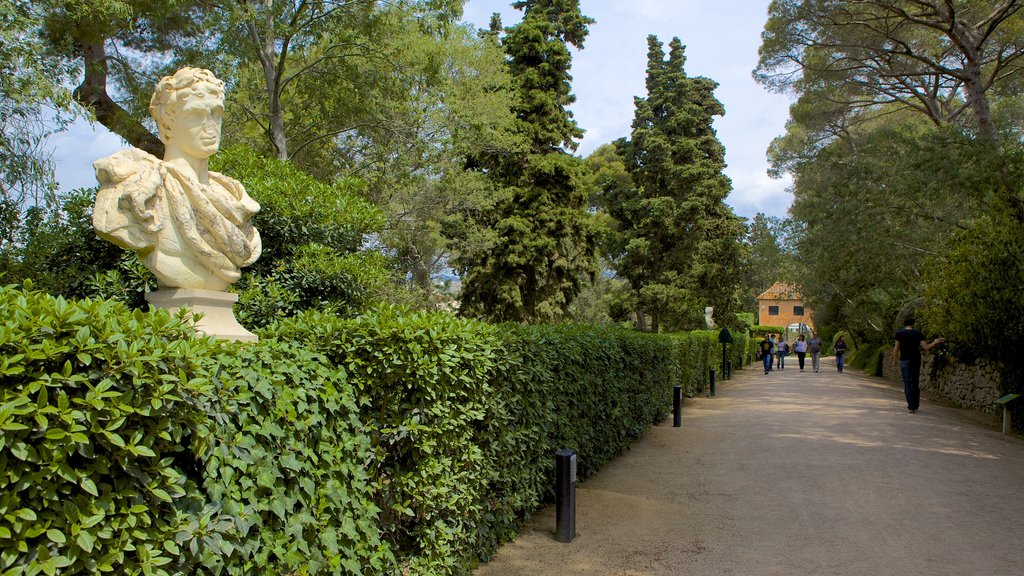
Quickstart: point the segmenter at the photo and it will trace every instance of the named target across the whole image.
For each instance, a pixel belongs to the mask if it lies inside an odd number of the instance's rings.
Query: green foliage
[[[567,107],[575,100],[570,91],[571,55],[568,44],[581,49],[591,20],[581,14],[578,0],[543,0],[513,4],[526,12],[521,23],[507,29],[501,45],[507,56],[507,67],[515,83],[514,130],[522,136],[525,151],[503,149],[483,151],[470,157],[470,166],[489,175],[495,189],[492,199],[484,205],[467,210],[465,226],[448,234],[460,247],[453,266],[462,273],[461,311],[465,314],[497,321],[541,322],[564,319],[566,311],[585,283],[596,271],[595,232],[587,207],[586,172],[580,159],[569,154],[582,134]]]
[[[936,124],[969,123],[986,139],[996,138],[990,103],[999,93],[1014,94],[1019,84],[1023,46],[1018,42],[1023,19],[1018,3],[998,0],[949,0],[940,4],[910,0],[863,0],[856,2],[836,2],[829,0],[778,0],[770,3],[755,79],[769,87],[802,95],[795,109],[803,108],[802,125],[820,139],[840,136],[860,120],[884,108],[906,110]]]
[[[837,142],[821,150],[814,159],[797,164],[794,202],[791,212],[801,229],[796,240],[805,269],[801,275],[801,286],[808,305],[815,310],[815,324],[826,330],[842,326],[861,341],[890,342],[899,311],[921,295],[922,270],[929,257],[943,254],[948,240],[961,222],[984,210],[1001,180],[1000,155],[990,147],[978,144],[959,131],[936,129],[891,117],[886,125],[849,136],[853,147]]]
[[[140,264],[135,256],[96,236],[91,219],[96,189],[78,189],[65,195],[60,204],[49,208],[34,207],[20,214],[13,242],[0,248],[0,269],[4,274],[4,282],[19,282],[31,280],[37,289],[68,298],[78,298],[88,296],[116,297],[135,307],[144,306],[143,293],[146,288],[155,286],[155,278]]]
[[[757,296],[767,290],[777,281],[797,278],[799,273],[796,237],[793,221],[788,218],[770,217],[758,212],[747,226],[744,241],[744,251],[742,261],[742,301],[744,308],[757,309],[758,305]]]
[[[981,357],[993,359],[1002,364],[1006,370],[1004,381],[1008,391],[1021,392],[1019,374],[1024,373],[1024,364],[1014,343],[1024,341],[1024,300],[1020,288],[1024,279],[1024,220],[1006,212],[979,218],[953,236],[944,255],[930,261],[925,276],[925,297],[924,316],[930,332],[942,335],[950,341],[957,353],[969,357]]]
[[[393,545],[411,574],[458,574],[457,568],[474,558],[474,540],[482,517],[485,489],[493,474],[475,442],[476,430],[484,419],[490,397],[487,375],[497,354],[493,327],[444,315],[424,313],[402,316],[392,309],[382,309],[371,315],[349,320],[312,312],[271,328],[278,337],[296,341],[321,351],[336,365],[344,367],[356,395],[365,429],[371,438],[373,458],[365,462],[377,493],[377,502],[382,510],[381,538]]]
[[[199,462],[205,506],[177,536],[178,540],[193,543],[190,552],[198,557],[195,561],[211,572],[241,576],[248,574],[389,574],[395,562],[387,545],[379,542],[378,512],[365,463],[371,459],[371,445],[358,418],[355,395],[342,368],[331,365],[325,358],[297,344],[270,339],[209,358],[204,364],[208,375],[203,387],[203,407],[211,420],[197,430],[192,448]]]
[[[72,116],[70,92],[63,82],[70,76],[68,67],[48,53],[38,37],[46,1],[6,0],[0,3],[0,143],[0,210],[19,213],[31,206],[47,206],[52,202],[56,189],[51,158],[43,145],[53,125],[61,126]],[[0,248],[8,241],[12,222],[4,217],[0,222]]]
[[[720,358],[716,332],[656,336],[620,329],[562,325],[490,325],[440,314],[402,314],[386,308],[350,321],[313,312],[282,322],[264,332],[316,348],[346,370],[373,445],[375,459],[368,465],[382,512],[382,539],[392,545],[404,569],[414,574],[463,574],[481,558],[487,558],[501,541],[513,537],[523,518],[551,494],[554,450],[567,447],[578,451],[581,479],[588,476],[630,446],[648,427],[666,416],[672,385],[682,384],[689,395],[704,390],[708,369]]]
[[[259,343],[238,344],[193,337],[183,318],[131,310],[116,301],[67,301],[28,290],[0,288],[0,343],[4,384],[0,395],[0,569],[27,573],[266,574],[464,575],[518,529],[524,518],[552,493],[552,453],[562,447],[578,451],[580,478],[588,477],[625,450],[652,424],[667,416],[672,386],[681,384],[688,395],[701,393],[721,354],[715,331],[666,335],[578,325],[490,325],[440,314],[409,314],[388,308],[351,319],[311,311],[263,329]],[[741,333],[729,351],[737,368],[749,343]]]
[[[197,375],[196,361],[210,342],[192,339],[184,326],[165,312],[151,315],[129,312],[122,304],[109,301],[72,301],[9,288],[0,289],[0,353],[3,383],[0,395],[0,569],[7,573],[75,573],[173,574],[181,567],[180,543],[176,537],[183,524],[178,505],[197,491],[178,463],[195,426],[207,417],[181,386]]]
[[[872,344],[856,348],[850,354],[846,363],[850,366],[864,371],[871,375],[882,376],[884,357],[885,352],[892,349],[892,345],[886,344]]]
[[[678,38],[672,39],[667,60],[661,43],[655,36],[648,36],[647,98],[637,98],[631,140],[616,142],[633,182],[633,188],[611,182],[603,201],[617,224],[617,234],[612,235],[614,265],[618,273],[629,280],[635,291],[638,307],[651,315],[653,332],[662,329],[694,329],[702,324],[700,310],[712,305],[719,321],[732,324],[737,307],[742,223],[723,202],[731,187],[725,173],[724,150],[711,125],[714,117],[724,114],[724,108],[712,93],[718,84],[704,77],[686,77],[684,48]]]
[[[779,334],[784,333],[786,329],[785,327],[765,325],[755,325],[750,327],[750,331],[755,334],[760,336],[772,334]]]
[[[248,193],[262,206],[253,221],[261,236],[263,249],[260,259],[244,271],[238,286],[240,297],[237,315],[241,322],[251,327],[269,324],[277,318],[291,316],[303,310],[324,308],[345,314],[352,314],[384,299],[394,274],[392,264],[381,252],[364,248],[368,238],[382,230],[385,221],[383,213],[364,198],[362,184],[358,179],[341,179],[332,184],[322,182],[305,173],[289,162],[260,157],[250,150],[241,147],[226,150],[213,157],[215,167],[245,183]]]
[[[0,290],[0,366],[4,383],[0,397],[0,571],[31,574],[243,574],[264,573],[389,574],[394,559],[378,537],[378,513],[363,464],[370,459],[369,439],[363,434],[344,372],[307,350],[274,340],[246,346],[194,338],[186,324],[162,311],[146,314],[113,301],[69,301],[7,286]]]

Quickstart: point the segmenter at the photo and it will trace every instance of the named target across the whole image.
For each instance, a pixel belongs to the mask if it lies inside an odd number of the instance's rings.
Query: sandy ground
[[[795,365],[767,375],[753,367],[736,373],[732,381],[719,383],[717,397],[685,400],[682,428],[672,428],[672,418],[652,429],[633,449],[577,488],[577,538],[570,544],[556,542],[554,507],[538,511],[516,541],[503,546],[494,559],[474,572],[475,576],[570,576],[786,575],[1013,576],[1024,574],[1024,553],[1019,544],[1024,525],[1024,439],[1002,435],[990,420],[924,399],[919,413],[908,414],[900,386],[851,371],[841,374],[824,358],[821,373],[799,372]]]

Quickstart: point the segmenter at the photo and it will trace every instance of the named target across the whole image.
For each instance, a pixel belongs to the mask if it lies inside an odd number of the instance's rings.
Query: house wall
[[[802,300],[772,300],[766,299],[759,301],[759,306],[758,323],[762,325],[779,326],[784,327],[794,323],[802,323],[807,325],[813,327],[810,309],[804,307],[803,314],[799,316],[794,313],[794,307],[803,306]],[[770,315],[770,306],[779,306],[779,315]]]

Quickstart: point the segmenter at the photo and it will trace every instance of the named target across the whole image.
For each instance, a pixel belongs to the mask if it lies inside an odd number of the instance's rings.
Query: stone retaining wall
[[[1002,411],[996,407],[995,401],[1003,395],[1000,385],[1000,371],[998,365],[992,362],[980,360],[972,365],[949,359],[942,360],[943,365],[933,374],[934,355],[924,352],[921,374],[921,389],[934,393],[960,407],[972,409],[988,414],[998,414]],[[891,366],[892,354],[891,350],[885,353],[883,364],[883,377],[902,383],[898,366],[894,372]]]

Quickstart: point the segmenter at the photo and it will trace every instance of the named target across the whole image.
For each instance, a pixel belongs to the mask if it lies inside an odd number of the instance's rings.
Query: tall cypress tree
[[[465,314],[500,321],[540,322],[560,319],[586,279],[596,271],[595,237],[587,207],[582,160],[571,155],[582,133],[567,107],[575,101],[570,84],[571,55],[568,44],[581,48],[592,20],[581,14],[578,0],[528,0],[513,3],[514,8],[525,11],[522,22],[506,29],[502,44],[517,92],[516,131],[522,138],[522,149],[491,152],[472,159],[471,166],[488,174],[496,190],[492,205],[471,215],[478,230],[476,242],[465,243],[454,263],[463,275],[462,310]]]
[[[631,140],[617,143],[635,183],[634,193],[619,197],[608,211],[619,221],[621,254],[617,272],[629,279],[637,293],[637,301],[642,311],[650,315],[655,332],[665,323],[673,327],[692,327],[698,323],[704,306],[714,306],[719,323],[730,320],[736,311],[742,222],[723,201],[732,187],[724,172],[724,150],[712,126],[713,118],[724,114],[724,107],[712,94],[718,83],[703,77],[689,78],[685,72],[685,48],[676,37],[672,40],[667,60],[661,42],[653,35],[648,37],[647,98],[636,98]]]

